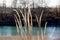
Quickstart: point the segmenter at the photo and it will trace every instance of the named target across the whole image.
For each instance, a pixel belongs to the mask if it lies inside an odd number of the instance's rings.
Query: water
[[[12,26],[0,26],[0,36],[7,36],[18,35],[16,27]],[[51,26],[53,27],[48,26],[46,29],[46,35],[50,36],[53,35],[60,35],[60,27],[55,27]],[[38,27],[33,27],[31,33],[34,35],[36,35],[38,31]],[[24,27],[23,26],[23,30],[22,28],[24,35],[25,33]],[[41,29],[43,30],[43,28]],[[44,31],[42,31],[42,32],[43,32]]]
[[[4,36],[7,35],[5,36],[17,35],[17,31],[16,27],[10,26],[0,26],[0,36]]]

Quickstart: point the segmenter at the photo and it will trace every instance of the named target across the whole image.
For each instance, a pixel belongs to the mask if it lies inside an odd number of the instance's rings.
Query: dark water
[[[5,36],[6,35],[7,36],[18,35],[16,27],[12,26],[0,26],[0,36]],[[57,27],[53,26],[49,27],[51,26],[47,26],[46,31],[46,35],[50,36],[53,35],[60,35],[60,26]],[[31,33],[35,35],[36,35],[38,31],[38,27],[33,27]],[[25,33],[24,26],[22,30],[23,30],[23,33]],[[41,28],[42,30],[43,33],[43,28]]]

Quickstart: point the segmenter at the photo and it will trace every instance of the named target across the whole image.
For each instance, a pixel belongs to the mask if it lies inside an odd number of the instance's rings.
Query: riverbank
[[[38,40],[39,39],[40,40],[42,38],[38,35],[39,36],[31,36],[27,35],[27,37],[22,36],[24,37],[23,38],[20,36],[0,36],[0,40],[26,40],[24,39],[29,40]],[[48,39],[46,38],[48,37],[44,36],[44,40]]]
[[[25,37],[23,36],[24,37],[18,36],[0,36],[0,40],[41,40],[41,38],[38,34],[38,36],[34,36],[30,37],[30,36]],[[60,40],[60,36],[56,36],[56,35],[52,37],[49,38],[49,36],[46,36],[46,35],[42,37],[42,40]]]

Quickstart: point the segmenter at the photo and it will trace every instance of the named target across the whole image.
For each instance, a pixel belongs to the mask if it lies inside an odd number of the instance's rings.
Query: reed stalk
[[[15,11],[16,12],[16,15],[14,15],[16,18],[17,19],[18,27],[19,27],[21,34],[22,40],[23,40],[22,23],[21,23],[21,19],[19,14],[17,10],[13,9],[13,11]],[[17,16],[16,16],[17,15]],[[17,25],[17,24],[16,25]]]
[[[44,32],[44,36],[46,33],[47,22],[45,23]]]
[[[16,19],[17,19],[20,30],[22,35],[22,23],[21,22],[20,16],[17,10],[13,10],[16,11],[16,15],[15,15]],[[17,18],[18,15],[18,18]],[[17,16],[16,16],[17,15]]]
[[[41,37],[42,35],[42,40],[47,40],[46,37],[46,31],[47,23],[46,21],[44,28],[44,32],[42,32],[42,34]]]
[[[24,21],[25,31],[26,33],[27,30],[26,29],[27,25],[26,14],[24,15],[22,11],[20,9],[20,12],[22,15]]]
[[[45,23],[44,32],[44,36],[43,40],[47,40],[46,36],[46,32],[47,22]]]
[[[20,9],[20,12],[22,15],[24,22],[25,32],[27,32],[27,21],[26,16],[26,11],[24,11],[25,13],[23,15],[23,13]],[[27,40],[27,37],[25,33],[26,40]],[[25,9],[24,8],[24,10],[25,10]]]
[[[36,20],[38,24],[38,28],[39,30],[37,34],[37,39],[40,40],[42,39],[39,34],[41,31],[41,21],[43,13],[43,9],[39,18],[37,17],[39,16],[35,15]],[[42,33],[41,34],[42,36]]]
[[[19,30],[18,25],[16,19],[15,20],[16,25],[18,36],[19,34]]]
[[[32,25],[32,16],[30,8],[28,8],[27,19],[28,17],[27,21],[28,19],[28,26],[29,32],[30,40],[32,40],[32,34],[31,36],[32,27],[33,23]],[[30,20],[30,18],[31,18],[31,19]]]
[[[26,9],[24,9],[24,15],[23,12],[20,10],[20,12],[21,13],[24,20],[25,32],[30,32],[25,34],[26,40],[34,40],[32,39],[34,37],[31,34],[33,23],[32,23],[32,13],[31,13],[31,9],[30,8],[28,8],[28,12],[26,11]],[[16,23],[16,26],[18,30],[17,30],[19,34],[19,31],[18,31],[20,28],[22,40],[23,40],[23,38],[24,36],[23,36],[23,32],[22,32],[22,22],[21,22],[21,19],[20,16],[17,10],[14,9],[15,12],[16,12],[16,15],[14,15],[15,16],[15,23]],[[43,9],[39,18],[38,17],[36,14],[35,16],[38,24],[38,27],[40,27],[38,28],[39,30],[37,34],[37,40],[44,40],[43,33],[42,32],[40,37],[40,32],[41,32],[41,19],[42,19],[42,15],[43,15]],[[47,25],[47,22],[45,23],[44,34],[46,33],[46,25]],[[27,27],[28,27],[28,30],[27,30]],[[28,31],[28,30],[30,30]],[[26,34],[28,34],[26,35]],[[31,18],[31,19],[30,19]]]

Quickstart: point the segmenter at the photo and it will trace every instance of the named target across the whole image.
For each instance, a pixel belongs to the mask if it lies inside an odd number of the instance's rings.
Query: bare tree
[[[13,0],[13,4],[12,4],[14,8],[16,8],[17,2],[19,0]]]

